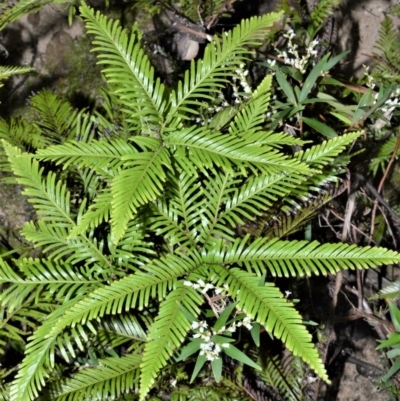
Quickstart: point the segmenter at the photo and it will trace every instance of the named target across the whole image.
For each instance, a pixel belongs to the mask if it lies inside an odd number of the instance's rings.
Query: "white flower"
[[[291,291],[285,291],[285,297],[287,298],[293,293]]]
[[[200,279],[196,282],[202,287],[204,287],[205,286],[205,282],[201,279]]]
[[[242,322],[245,327],[249,330],[251,330],[253,326],[252,326],[251,322],[251,318],[248,316],[246,316],[243,320],[243,322]]]
[[[199,322],[195,321],[193,322],[192,323],[192,329],[193,329],[195,330],[199,328],[200,324]]]
[[[193,283],[189,281],[184,281],[184,286],[192,287],[193,285]]]
[[[217,344],[215,344],[214,352],[218,354],[221,352],[221,347]]]

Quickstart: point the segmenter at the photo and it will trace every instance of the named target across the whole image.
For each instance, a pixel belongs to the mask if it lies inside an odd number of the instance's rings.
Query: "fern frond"
[[[245,266],[248,271],[261,275],[267,270],[274,276],[301,276],[314,274],[316,275],[329,273],[333,274],[345,269],[352,269],[371,268],[383,265],[400,262],[400,255],[393,251],[378,247],[366,247],[360,248],[356,246],[343,243],[335,244],[321,244],[316,241],[292,241],[268,240],[261,238],[249,243],[248,236],[242,239],[238,239],[230,245],[224,245],[222,241],[218,241],[212,249],[208,250],[207,255],[203,257],[204,261],[212,265],[217,264]]]
[[[219,218],[222,223],[227,222],[233,226],[244,224],[244,218],[253,221],[255,217],[260,216],[271,207],[273,203],[288,194],[303,181],[303,176],[294,174],[284,174],[283,173],[265,176],[251,177],[242,184],[239,189],[233,189],[229,195],[225,205],[225,210],[221,212]]]
[[[226,169],[229,173],[233,174],[234,170],[233,166],[239,167],[244,175],[246,173],[246,168],[256,168],[266,174],[272,174],[287,171],[301,173],[306,175],[311,173],[310,169],[305,164],[301,163],[296,159],[292,159],[276,150],[271,150],[271,147],[264,147],[259,145],[257,133],[245,137],[228,135],[217,132],[211,132],[202,128],[186,129],[169,134],[167,140],[169,145],[179,147],[176,158],[181,164],[183,169],[190,172],[192,168],[184,166],[190,163],[200,169],[211,168],[215,165]],[[184,152],[188,150],[188,155],[185,157]]]
[[[312,147],[304,151],[297,152],[295,156],[297,159],[313,167],[317,168],[321,168],[325,166],[329,163],[333,161],[334,157],[338,156],[344,150],[346,146],[355,141],[363,133],[360,131],[356,132],[339,136]]]
[[[202,198],[201,182],[200,184],[198,174],[191,176],[182,172],[179,177],[169,176],[169,187],[165,197],[161,199],[152,206],[152,215],[149,220],[151,229],[158,235],[164,237],[167,242],[172,246],[178,244],[182,249],[188,246],[196,246],[195,242],[198,232],[198,227],[206,200]]]
[[[280,395],[284,396],[286,401],[300,401],[302,398],[302,392],[299,382],[298,378],[291,373],[286,370],[282,364],[279,355],[268,358],[262,372],[258,372],[257,375],[264,381],[266,385],[270,386],[278,391]]]
[[[292,303],[287,300],[273,283],[266,282],[264,285],[260,285],[260,278],[237,268],[228,268],[224,266],[215,266],[218,285],[228,284],[230,295],[238,302],[237,306],[239,310],[243,310],[247,315],[264,326],[266,330],[277,338],[282,340],[290,351],[295,355],[300,357],[325,381],[329,382],[326,371],[316,349],[313,344],[311,336],[302,323],[302,316],[297,312]]]
[[[259,45],[273,23],[280,19],[281,14],[276,13],[272,13],[261,17],[254,17],[250,19],[242,21],[240,25],[236,27],[231,31],[207,45],[205,50],[203,59],[196,61],[192,61],[189,70],[185,72],[184,80],[178,83],[178,88],[171,93],[170,103],[166,120],[168,125],[173,125],[181,119],[188,118],[186,114],[197,114],[196,106],[200,104],[200,100],[213,100],[213,95],[219,93],[228,79],[234,75],[234,71],[240,63],[244,61],[249,53],[247,46]]]
[[[129,121],[140,120],[142,129],[147,126],[150,132],[161,125],[163,119],[162,114],[164,107],[164,85],[160,82],[160,78],[154,79],[154,69],[150,64],[149,60],[138,40],[139,35],[135,26],[130,35],[120,26],[119,21],[111,20],[90,8],[86,4],[82,4],[80,11],[85,21],[88,33],[95,34],[93,51],[98,52],[98,64],[106,65],[103,72],[107,80],[115,90],[117,96],[123,107],[123,111],[127,113]]]
[[[135,273],[111,284],[90,293],[72,308],[66,312],[53,329],[54,333],[60,331],[65,327],[79,323],[83,324],[92,319],[104,316],[106,314],[115,314],[136,307],[140,309],[148,305],[151,296],[160,299],[164,298],[169,290],[175,285],[177,279],[186,273],[194,269],[200,265],[201,259],[195,254],[191,253],[190,255],[182,255],[178,256],[172,255],[156,260],[146,268],[151,271],[151,274],[143,272]]]
[[[379,34],[379,38],[374,47],[378,50],[378,54],[374,53],[375,65],[379,75],[386,81],[395,82],[399,82],[400,78],[400,70],[399,66],[400,62],[399,37],[397,30],[391,17],[386,14],[381,23]]]
[[[74,265],[84,261],[87,265],[96,263],[98,267],[113,271],[112,262],[103,250],[104,243],[84,235],[68,239],[68,231],[62,227],[50,226],[39,220],[36,227],[33,222],[26,222],[21,233],[27,240],[32,242],[37,247],[44,247],[42,252],[46,253],[49,258],[56,261],[63,258],[65,262]]]
[[[73,238],[85,233],[89,229],[93,229],[99,226],[103,222],[108,222],[111,211],[111,204],[112,198],[111,189],[107,187],[98,193],[96,197],[91,204],[88,210],[83,214],[77,218],[77,222],[76,226],[71,229],[69,233],[68,238]]]
[[[400,281],[393,281],[380,290],[375,294],[373,296],[369,297],[369,300],[386,299],[395,300],[399,298],[400,298]]]
[[[229,127],[229,133],[236,135],[244,135],[252,130],[261,129],[261,125],[265,122],[265,116],[268,105],[269,105],[272,75],[266,76],[253,93],[251,98],[248,103],[237,115]]]
[[[19,0],[14,3],[12,7],[7,9],[3,10],[0,16],[0,31],[4,29],[8,24],[18,19],[24,15],[30,13],[36,12],[42,9],[46,5],[51,3],[56,4],[60,4],[68,2],[70,0]]]
[[[322,27],[328,17],[333,14],[333,8],[338,5],[339,5],[341,0],[321,0],[314,4],[316,5],[313,9],[310,14],[310,18],[314,26],[318,29]]]
[[[43,215],[42,220],[63,227],[71,227],[74,223],[70,215],[69,203],[70,201],[70,194],[61,180],[56,183],[56,175],[50,172],[47,177],[47,180],[43,182],[41,177],[45,168],[40,168],[39,163],[28,154],[24,154],[18,149],[12,147],[3,140],[3,146],[8,157],[12,169],[17,178],[17,182],[25,187],[23,193],[29,197],[35,208],[38,213]]]
[[[144,400],[161,368],[165,366],[175,350],[180,346],[191,328],[191,324],[185,316],[180,307],[181,305],[191,312],[193,316],[197,316],[200,312],[199,304],[203,303],[203,299],[198,292],[191,288],[183,286],[183,282],[178,282],[175,288],[160,305],[159,312],[155,320],[150,329],[144,351],[141,366],[141,377],[140,400]]]
[[[43,135],[49,137],[52,143],[56,143],[60,142],[68,137],[73,129],[76,123],[77,112],[72,107],[70,103],[59,98],[48,90],[42,90],[40,93],[30,99],[31,106],[33,110],[39,117],[35,123],[39,128]]]
[[[322,206],[328,203],[333,197],[329,192],[304,205],[300,209],[296,208],[286,213],[282,213],[274,218],[272,222],[265,227],[264,225],[265,221],[262,221],[259,230],[259,234],[252,233],[253,235],[260,236],[262,231],[264,237],[269,239],[278,238],[280,239],[296,232],[314,217]]]
[[[369,170],[375,175],[377,174],[380,169],[383,172],[387,165],[394,151],[397,141],[397,137],[391,137],[384,142],[384,143],[380,148],[377,154],[371,161],[368,166]],[[400,156],[400,149],[398,149],[396,156]]]
[[[139,137],[135,137],[131,139],[142,147],[147,150],[124,158],[124,168],[113,180],[111,186],[112,199],[111,206],[111,226],[113,241],[116,244],[124,234],[129,220],[132,219],[138,207],[156,199],[163,191],[163,184],[166,178],[164,167],[170,167],[171,164],[169,152],[164,146],[162,142],[152,138]]]
[[[54,312],[49,315],[47,320],[41,325],[29,339],[30,341],[26,346],[24,359],[20,365],[19,370],[10,388],[10,401],[32,401],[39,396],[39,392],[43,387],[47,378],[54,367],[54,356],[56,341],[56,335],[49,335],[56,322],[70,307],[80,299],[75,297],[73,300],[66,302],[58,307]]]
[[[132,354],[122,357],[115,357],[102,359],[98,361],[98,366],[81,370],[73,375],[73,378],[67,379],[62,382],[52,384],[47,394],[55,401],[69,401],[92,400],[119,399],[122,395],[138,391],[139,373],[139,367],[141,359],[141,355]]]
[[[62,165],[64,169],[68,168],[71,164],[80,168],[89,167],[101,173],[105,170],[118,170],[123,164],[124,157],[133,157],[139,153],[135,148],[124,140],[118,139],[109,140],[92,140],[88,142],[76,141],[69,141],[61,145],[50,146],[49,148],[39,150],[35,155],[39,160],[52,161],[58,165]]]
[[[97,333],[96,341],[100,344],[106,345],[112,348],[116,347],[127,342],[146,341],[147,335],[143,328],[143,324],[140,323],[137,317],[131,313],[121,314],[114,316],[108,316],[99,323],[95,325]],[[149,327],[149,324],[145,325]]]
[[[27,67],[18,67],[4,66],[0,66],[0,87],[4,86],[3,85],[1,81],[6,80],[12,76],[16,75],[25,74],[30,72],[34,70],[33,68]],[[1,25],[1,20],[2,16],[0,16],[0,23]]]
[[[56,293],[59,300],[68,300],[74,296],[88,292],[90,287],[99,285],[101,280],[90,278],[91,274],[88,270],[73,268],[68,264],[45,260],[22,258],[15,262],[20,271],[19,274],[5,261],[0,258],[0,283],[9,283],[18,284],[18,289],[4,289],[0,295],[0,305],[7,305],[9,312],[14,308],[9,302],[18,303],[22,303],[20,297],[23,288],[35,287],[39,286],[43,287],[52,294]]]

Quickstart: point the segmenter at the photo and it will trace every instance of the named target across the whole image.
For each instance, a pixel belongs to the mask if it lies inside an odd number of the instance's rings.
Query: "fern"
[[[342,169],[349,159],[337,157],[361,135],[359,131],[314,144],[287,134],[265,130],[265,113],[269,103],[273,77],[267,74],[239,107],[227,106],[225,116],[210,110],[210,123],[195,125],[193,120],[203,108],[203,100],[213,106],[219,93],[236,78],[238,66],[248,61],[253,47],[261,45],[272,24],[280,19],[280,13],[249,19],[207,45],[203,59],[193,62],[174,88],[167,87],[157,77],[141,44],[141,34],[135,25],[129,33],[116,22],[82,4],[80,10],[108,85],[103,90],[104,105],[94,112],[73,110],[69,104],[46,91],[32,98],[32,128],[25,139],[22,133],[28,123],[24,119],[0,123],[4,161],[38,215],[26,223],[20,233],[37,249],[37,257],[0,258],[1,310],[5,319],[0,328],[0,345],[11,339],[25,353],[9,388],[9,401],[32,401],[42,396],[50,400],[122,399],[127,391],[132,399],[144,400],[157,384],[164,392],[165,376],[179,368],[181,380],[186,380],[185,370],[193,355],[199,351],[194,378],[206,361],[206,339],[195,337],[182,349],[192,349],[185,360],[176,357],[196,327],[215,324],[217,334],[205,335],[216,344],[222,344],[211,364],[216,379],[222,377],[222,353],[256,368],[254,355],[247,356],[231,343],[240,340],[225,329],[229,319],[237,323],[245,315],[276,338],[328,383],[327,372],[298,311],[272,282],[271,277],[298,277],[334,273],[347,269],[360,269],[400,262],[399,253],[382,248],[359,248],[353,245],[281,240],[312,214],[311,206],[267,238],[240,234],[241,230],[251,232],[246,225],[271,223],[273,215],[313,198],[329,182],[338,180],[335,169]],[[197,392],[180,387],[174,394],[183,399],[229,399],[229,387],[214,390],[202,385]],[[270,383],[288,395],[288,382],[281,381],[283,368],[274,360],[275,366],[268,368]],[[231,306],[217,312],[214,297]],[[20,6],[37,7],[44,2],[19,2]],[[249,399],[245,391],[235,391],[239,399]],[[201,307],[206,299],[211,310]],[[290,146],[302,148],[292,153]]]

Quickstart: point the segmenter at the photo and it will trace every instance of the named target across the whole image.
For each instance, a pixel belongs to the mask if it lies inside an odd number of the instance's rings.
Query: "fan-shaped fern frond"
[[[67,379],[65,381],[52,384],[48,392],[54,401],[79,401],[84,399],[93,400],[117,399],[125,393],[138,390],[139,372],[139,368],[141,356],[136,354],[132,354],[122,357],[115,357],[102,359],[98,361],[98,366],[93,367],[81,370],[74,374],[73,378]]]
[[[88,33],[95,34],[94,51],[98,52],[99,64],[105,64],[103,72],[107,80],[115,90],[119,100],[123,106],[123,110],[127,113],[129,121],[133,122],[137,120],[141,121],[141,127],[147,127],[151,133],[155,127],[159,127],[163,120],[162,113],[164,106],[164,85],[160,83],[160,78],[154,79],[154,69],[150,64],[149,60],[138,40],[139,33],[135,27],[130,34],[120,27],[119,21],[110,20],[98,12],[96,13],[84,3],[79,10],[85,21]]]
[[[182,282],[178,282],[174,291],[170,293],[160,306],[158,315],[150,329],[144,351],[141,366],[141,377],[140,400],[144,400],[155,379],[160,369],[165,365],[172,354],[182,343],[191,328],[191,324],[185,316],[180,307],[180,305],[184,306],[193,316],[197,316],[200,312],[199,305],[203,302],[203,298],[196,291],[191,288],[185,287]]]
[[[171,99],[166,120],[168,125],[174,125],[173,120],[177,121],[183,118],[187,118],[186,114],[197,114],[197,107],[200,103],[200,100],[213,100],[213,95],[218,93],[234,72],[238,65],[245,60],[249,52],[246,47],[250,45],[260,45],[262,39],[268,31],[272,24],[280,19],[281,15],[277,13],[273,13],[259,17],[254,17],[248,20],[243,20],[240,25],[236,27],[231,31],[207,45],[205,50],[203,59],[191,62],[190,70],[186,71],[183,82],[180,81],[176,90],[171,93]]]
[[[368,268],[391,263],[399,263],[400,257],[396,252],[378,247],[366,247],[360,248],[356,246],[342,243],[336,244],[321,244],[316,241],[292,241],[268,240],[261,238],[249,243],[248,236],[242,239],[238,239],[233,243],[225,246],[221,240],[215,244],[214,248],[209,250],[203,259],[206,263],[245,266],[249,272],[255,272],[260,276],[267,270],[274,276],[297,276],[327,274],[328,272],[334,274],[343,269]]]
[[[283,341],[289,350],[295,355],[297,355],[310,365],[313,370],[325,381],[329,381],[326,371],[316,349],[312,343],[312,337],[302,323],[302,317],[296,310],[291,302],[286,299],[273,283],[266,283],[260,286],[260,278],[237,268],[228,268],[220,266],[215,266],[217,278],[214,279],[221,287],[225,282],[229,287],[229,293],[238,303],[237,307],[253,319],[263,325],[267,331]]]

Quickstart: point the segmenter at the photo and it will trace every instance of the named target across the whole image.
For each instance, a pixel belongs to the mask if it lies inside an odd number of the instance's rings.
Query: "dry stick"
[[[345,219],[344,221],[341,240],[346,242],[351,226],[351,220],[355,207],[355,193],[349,194],[349,197],[346,206]],[[338,294],[340,290],[342,283],[343,279],[343,275],[342,271],[339,271],[336,276],[335,288],[334,291],[333,298],[332,302],[333,310],[335,310],[337,303]]]
[[[379,195],[381,191],[385,181],[387,177],[391,167],[394,162],[396,156],[400,146],[400,127],[398,127],[399,132],[398,133],[397,140],[392,154],[383,176],[380,182],[377,191]],[[371,241],[374,231],[374,226],[376,215],[377,208],[378,204],[378,199],[375,199],[373,208],[372,213],[371,221],[370,240]]]

